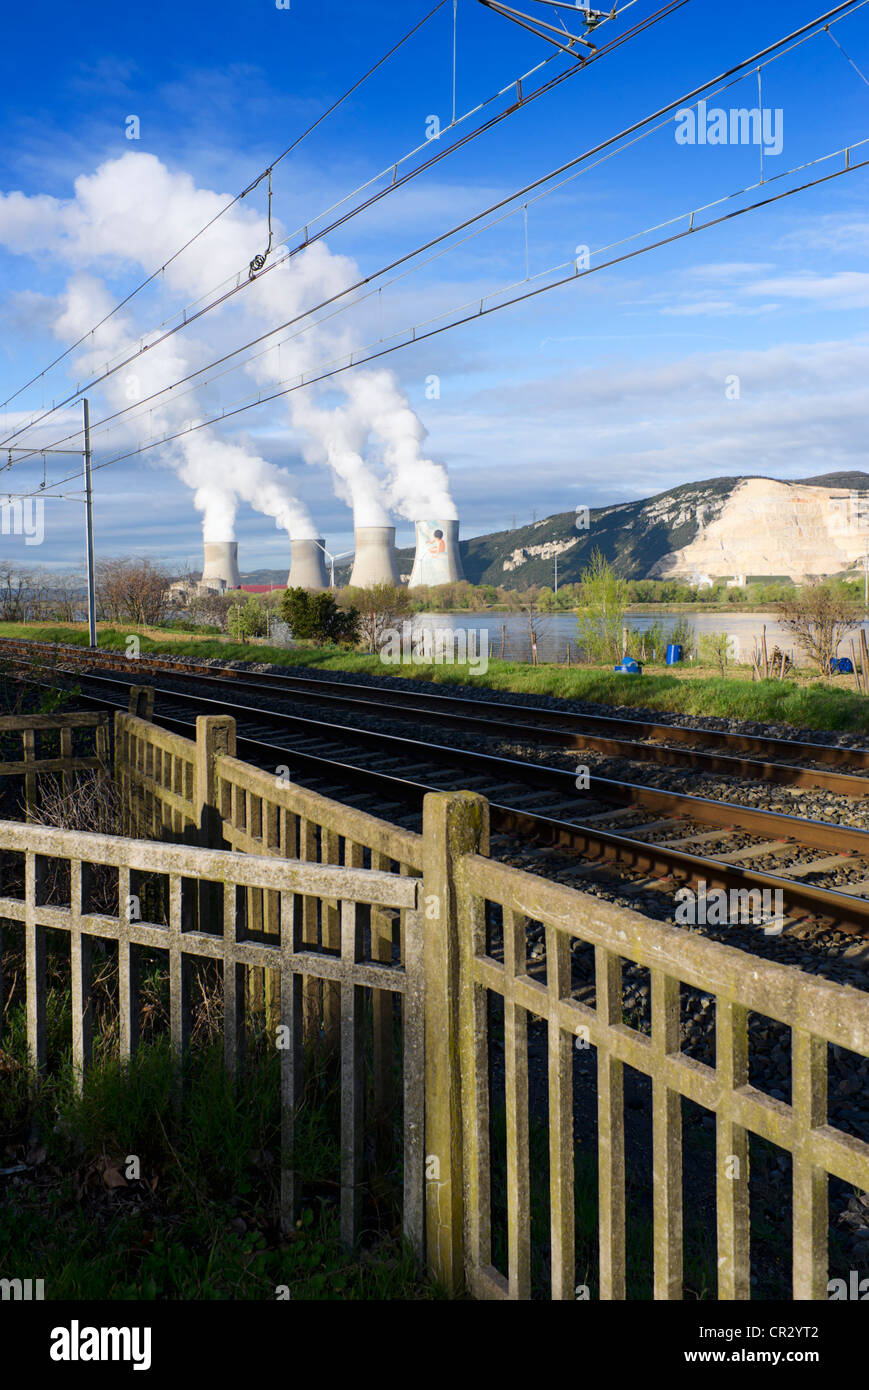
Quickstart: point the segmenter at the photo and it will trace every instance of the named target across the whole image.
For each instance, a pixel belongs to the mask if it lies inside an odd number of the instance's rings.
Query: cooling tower
[[[204,544],[204,565],[201,583],[206,587],[234,589],[240,588],[240,576],[238,566],[238,543],[234,541]]]
[[[414,564],[408,587],[432,586],[460,581],[465,579],[459,548],[459,521],[417,521],[416,526],[416,550]]]
[[[291,539],[292,558],[291,567],[287,583],[287,588],[301,588],[319,592],[329,588],[329,580],[325,566],[324,539],[317,540],[309,539]]]
[[[355,559],[350,579],[351,586],[363,587],[383,583],[398,585],[400,580],[395,548],[395,527],[380,526],[376,527],[356,527],[355,532]]]

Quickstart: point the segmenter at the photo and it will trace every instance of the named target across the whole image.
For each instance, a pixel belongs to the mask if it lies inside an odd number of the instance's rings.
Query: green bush
[[[265,608],[260,599],[254,595],[250,595],[244,605],[237,603],[230,610],[228,624],[228,634],[244,638],[265,636],[268,631],[268,616]]]
[[[357,609],[341,610],[330,592],[312,593],[302,588],[286,589],[281,602],[281,616],[290,628],[294,637],[299,640],[312,640],[319,645],[328,642],[351,645],[357,641],[360,616]]]
[[[592,555],[590,563],[582,573],[581,596],[577,615],[578,639],[587,661],[596,664],[619,661],[622,653],[623,629],[625,625],[625,610],[627,603],[627,585],[625,580],[619,577],[600,551],[596,550]]]
[[[698,655],[701,662],[705,665],[714,665],[718,667],[720,674],[725,676],[730,652],[731,639],[726,631],[718,631],[701,635],[698,644]]]

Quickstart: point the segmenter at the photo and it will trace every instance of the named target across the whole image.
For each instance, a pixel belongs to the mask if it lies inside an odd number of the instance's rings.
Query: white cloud
[[[846,308],[869,308],[869,273],[854,271],[843,271],[824,276],[806,273],[763,279],[742,287],[740,292],[747,295],[757,295],[806,300],[825,307]]]
[[[776,307],[775,305],[755,306],[749,307],[726,300],[697,300],[677,305],[662,308],[661,313],[666,316],[683,317],[698,317],[707,316],[711,317],[742,316],[770,312]]]

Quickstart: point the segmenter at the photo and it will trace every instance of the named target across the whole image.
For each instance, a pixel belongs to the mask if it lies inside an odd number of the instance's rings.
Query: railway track
[[[630,897],[657,891],[669,902],[679,886],[780,893],[785,910],[784,930],[802,929],[808,919],[869,935],[869,831],[593,775],[579,793],[573,771],[328,720],[330,710],[576,749],[614,741],[621,757],[628,741],[584,733],[585,715],[301,677],[188,667],[115,656],[100,664],[119,673],[97,675],[90,654],[73,649],[68,663],[84,682],[86,700],[100,707],[126,708],[131,674],[138,685],[156,675],[171,675],[172,684],[156,687],[158,722],[189,736],[196,714],[231,712],[237,718],[239,755],[263,767],[284,765],[326,795],[411,826],[417,824],[424,793],[458,785],[485,794],[492,806],[493,852],[505,858],[532,843],[543,871],[581,886],[603,884],[615,869],[620,891]],[[657,742],[655,762],[675,752],[683,759],[675,765],[869,795],[869,780],[855,772],[765,762]],[[811,745],[812,753],[863,768],[869,760],[866,751]],[[316,703],[318,718],[273,707],[289,694]],[[782,742],[791,756],[807,747],[774,740],[737,739],[754,747]],[[13,659],[29,662],[32,646],[22,642]],[[643,730],[672,735],[671,725],[642,725]],[[241,703],[271,692],[268,706]],[[678,729],[680,735],[709,735],[711,731]],[[632,720],[603,721],[637,727]]]
[[[513,739],[530,739],[566,749],[596,751],[612,756],[746,778],[755,781],[828,790],[841,795],[869,796],[869,750],[745,735],[633,719],[472,698],[280,672],[249,672],[237,669],[147,656],[131,661],[120,653],[0,638],[0,657],[31,661],[36,654],[85,670],[109,669],[142,678],[153,673],[168,674],[175,680],[205,682],[217,690],[231,683],[235,692],[278,699],[283,693],[297,700],[314,700],[321,708],[344,709],[362,716],[368,714],[428,722],[436,727],[459,729]]]

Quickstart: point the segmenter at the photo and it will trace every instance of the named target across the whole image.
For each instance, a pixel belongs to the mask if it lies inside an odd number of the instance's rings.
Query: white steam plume
[[[75,198],[67,201],[13,194],[0,198],[0,241],[16,250],[54,253],[74,267],[109,265],[110,273],[130,263],[149,274],[225,205],[227,198],[197,187],[189,175],[171,172],[156,156],[129,152],[75,181]],[[303,454],[309,463],[329,465],[337,494],[353,508],[357,526],[384,524],[391,508],[410,520],[456,517],[446,469],[421,454],[426,431],[389,371],[352,373],[340,381],[347,401],[331,409],[332,394],[302,390],[286,397],[293,425],[308,438]],[[208,539],[231,540],[239,500],[246,501],[296,538],[317,538],[317,529],[293,492],[290,477],[244,443],[225,444],[210,430],[200,430],[171,445],[173,466],[194,493]],[[257,330],[300,314],[313,303],[337,293],[359,277],[355,263],[318,242],[242,292],[230,305],[229,322],[245,317]],[[222,280],[244,271],[253,254],[268,243],[268,223],[238,205],[222,216],[200,241],[165,269],[166,303],[198,300]],[[260,382],[285,380],[357,346],[346,317],[293,337],[249,363],[245,371]],[[202,341],[188,328],[129,367],[142,398],[215,356],[214,332],[226,331],[225,311],[205,319]],[[69,285],[56,332],[65,341],[78,336],[110,308],[108,291],[90,276],[77,275]],[[117,314],[89,344],[97,371],[112,356],[140,340],[134,324]],[[152,431],[174,432],[185,419],[207,411],[194,394],[164,401],[149,417]],[[104,385],[112,405],[130,404],[129,377],[122,371]]]
[[[155,157],[129,154],[76,181],[76,201],[62,206],[58,227],[62,251],[70,261],[89,259],[133,261],[148,272],[161,257],[168,258],[199,217],[206,221],[226,200],[196,189],[188,175],[172,175]],[[202,514],[204,541],[234,540],[239,499],[274,519],[276,526],[299,538],[316,537],[316,530],[306,507],[295,497],[290,477],[246,445],[225,442],[208,427],[184,435],[167,447],[168,456],[179,477],[194,490],[194,504]],[[102,392],[112,408],[119,409],[164,388],[198,364],[211,345],[178,334],[103,383]],[[53,331],[61,341],[76,340],[111,310],[113,299],[103,282],[88,274],[76,274],[66,287]],[[129,318],[117,313],[90,336],[75,366],[97,376],[114,357],[132,352],[141,338]],[[166,279],[185,296],[200,293],[231,257],[236,265],[239,251],[237,234],[221,243],[206,270],[197,259],[181,274]],[[151,433],[174,433],[197,413],[196,393],[178,399],[164,398],[148,416]],[[5,201],[0,197],[0,241],[6,236]],[[17,194],[14,208],[19,224],[22,218],[21,197]]]
[[[382,442],[388,479],[388,496],[391,506],[408,520],[457,520],[458,513],[451,495],[448,472],[444,466],[424,457],[421,448],[428,433],[403,394],[393,373],[385,370],[359,373],[351,378],[347,390],[359,414],[370,420],[372,429]]]

